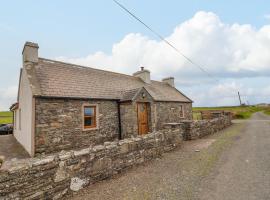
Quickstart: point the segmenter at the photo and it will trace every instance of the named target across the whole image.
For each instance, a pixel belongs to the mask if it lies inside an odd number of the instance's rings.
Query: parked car
[[[0,124],[0,135],[5,135],[14,133],[13,132],[13,124]]]

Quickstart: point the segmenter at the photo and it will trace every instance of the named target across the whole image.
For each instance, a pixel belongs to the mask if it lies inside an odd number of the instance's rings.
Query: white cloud
[[[0,111],[7,110],[8,110],[8,109],[11,105],[11,104],[16,102],[17,93],[18,91],[17,86],[12,86],[8,87],[6,89],[0,88]]]
[[[204,66],[206,70],[215,76],[220,77],[246,77],[244,76],[254,77],[264,75],[270,76],[270,25],[263,26],[258,30],[250,25],[241,25],[236,23],[231,25],[223,23],[215,13],[201,11],[195,14],[195,16],[189,20],[184,22],[175,28],[171,35],[166,38],[186,55],[196,62]],[[192,78],[197,77],[203,77],[207,76],[193,66],[182,57],[164,43],[165,42],[150,39],[138,33],[130,33],[124,37],[121,41],[113,45],[111,54],[106,54],[102,52],[98,52],[81,58],[72,58],[60,57],[57,59],[76,63],[130,74],[136,71],[142,65],[151,70],[152,74],[156,77],[168,76],[172,74],[184,81],[188,81]]]
[[[166,39],[176,46],[183,53],[194,61],[201,65],[214,76],[222,81],[217,85],[208,76],[192,65],[162,41],[154,40],[142,35],[139,33],[131,33],[127,35],[120,41],[113,45],[111,54],[100,52],[86,56],[88,57],[74,58],[61,57],[56,58],[63,61],[130,74],[138,70],[140,66],[144,66],[151,71],[152,78],[159,79],[168,76],[175,76],[177,86],[188,87],[186,91],[195,101],[196,105],[223,105],[238,104],[238,100],[235,96],[235,91],[241,90],[247,93],[253,94],[254,87],[247,88],[242,85],[233,81],[228,81],[228,79],[239,80],[245,76],[257,81],[257,77],[265,76],[270,78],[270,25],[266,25],[258,29],[248,24],[241,25],[237,23],[231,24],[224,24],[216,14],[209,12],[200,11],[194,15],[194,17],[178,25]],[[229,94],[234,95],[232,98]]]

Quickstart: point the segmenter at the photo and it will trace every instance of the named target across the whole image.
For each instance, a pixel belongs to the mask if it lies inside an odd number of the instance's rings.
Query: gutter
[[[118,116],[119,128],[119,135],[118,139],[120,140],[124,139],[122,137],[122,129],[121,120],[120,105],[120,101],[117,101],[118,112]]]

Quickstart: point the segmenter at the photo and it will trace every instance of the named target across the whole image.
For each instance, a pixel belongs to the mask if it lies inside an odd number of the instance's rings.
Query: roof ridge
[[[79,65],[79,64],[70,63],[62,61],[54,60],[46,58],[40,57],[38,58],[45,61],[57,62],[58,63],[69,65],[71,67],[79,67],[87,69],[90,69],[98,71],[110,73],[126,76],[138,79],[137,77],[131,75],[118,72],[111,71],[107,70],[100,69],[88,66]],[[162,81],[154,80],[150,80],[154,82],[163,83]]]
[[[49,59],[45,58],[39,57],[39,59],[47,61],[55,62],[68,65],[71,67],[79,67],[87,69],[90,69],[103,72],[111,73],[121,75],[130,77],[134,78],[138,78],[131,75],[126,74],[112,71],[106,70],[104,70],[100,69],[87,66],[80,65],[72,63],[69,63],[61,61]]]

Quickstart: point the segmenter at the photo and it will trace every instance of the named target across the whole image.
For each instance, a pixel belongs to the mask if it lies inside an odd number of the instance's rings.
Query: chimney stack
[[[38,49],[39,47],[37,43],[27,42],[26,42],[23,49],[22,53],[23,57],[23,63],[30,62],[34,63],[38,63]]]
[[[162,82],[169,84],[171,87],[175,87],[174,81],[174,77],[170,77],[162,79]]]
[[[141,67],[141,70],[137,72],[134,73],[133,76],[138,77],[143,81],[148,84],[152,83],[151,82],[150,75],[150,71],[144,69],[144,67]]]

